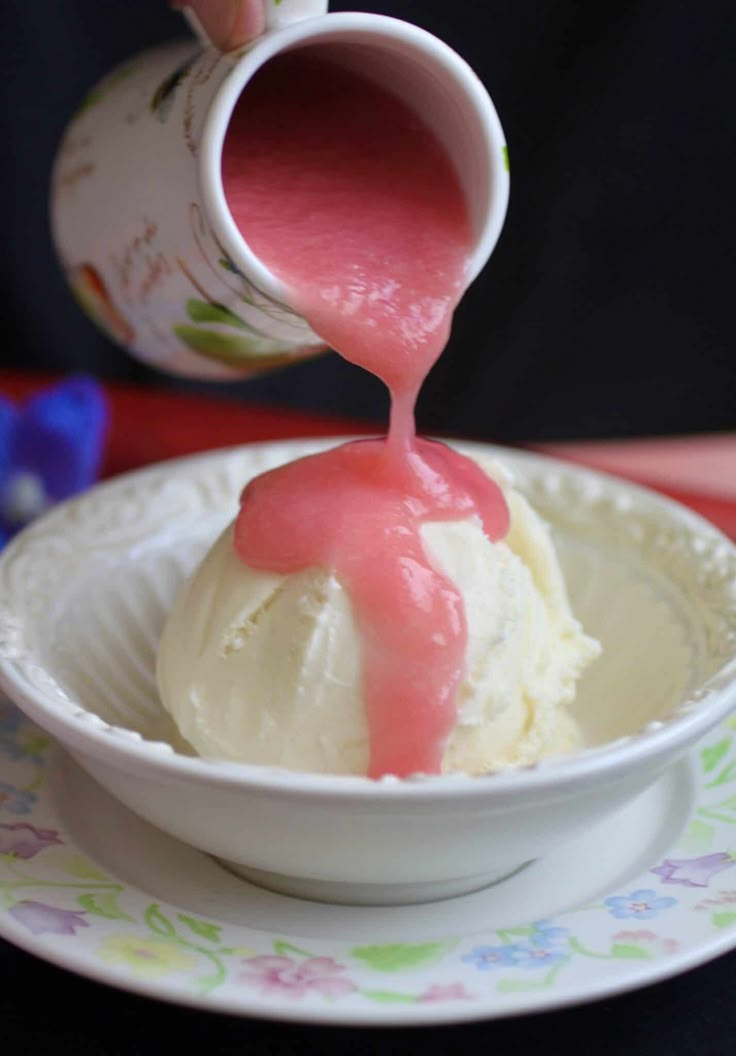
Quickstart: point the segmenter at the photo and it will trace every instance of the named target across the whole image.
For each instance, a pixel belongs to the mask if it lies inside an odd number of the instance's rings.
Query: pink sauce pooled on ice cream
[[[290,289],[290,301],[318,334],[344,357],[380,377],[391,391],[392,410],[388,438],[348,444],[265,473],[246,486],[235,530],[236,553],[250,567],[288,575],[314,565],[332,569],[348,590],[361,643],[363,691],[370,741],[369,776],[440,773],[444,747],[456,721],[456,692],[465,674],[467,628],[461,591],[432,565],[419,536],[422,523],[479,517],[491,542],[505,537],[510,518],[501,490],[474,463],[443,445],[415,438],[413,409],[419,388],[446,343],[454,309],[465,287],[472,237],[465,199],[453,166],[437,139],[399,99],[345,69],[300,52],[278,57],[257,73],[238,103],[225,140],[222,167],[224,189],[233,218],[252,250]]]

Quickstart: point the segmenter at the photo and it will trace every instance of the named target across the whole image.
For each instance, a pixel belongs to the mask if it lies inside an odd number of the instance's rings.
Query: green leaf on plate
[[[712,920],[714,925],[719,928],[727,928],[736,925],[736,911],[732,911],[728,911],[718,912],[713,914]]]
[[[701,756],[702,766],[705,773],[713,771],[721,760],[728,752],[732,743],[732,738],[729,737],[721,740],[715,745],[705,748],[701,752]]]
[[[147,909],[144,916],[146,924],[155,932],[160,935],[170,938],[176,937],[176,929],[172,923],[160,910],[158,904],[151,904]]]
[[[221,927],[196,918],[191,917],[185,914],[179,913],[178,920],[192,931],[196,935],[209,941],[216,944],[220,942],[221,934]]]
[[[696,819],[690,822],[679,842],[679,846],[685,853],[695,856],[706,852],[711,849],[716,829],[713,825]]]
[[[413,995],[390,991],[373,990],[369,991],[363,990],[359,992],[366,998],[373,1001],[384,1004],[413,1004],[417,1002],[417,998]]]
[[[717,821],[725,822],[731,824],[736,824],[736,796],[732,796],[721,802],[708,807],[700,808],[697,812],[699,816]]]
[[[540,981],[535,981],[527,979],[502,979],[497,983],[496,988],[497,992],[504,994],[518,993],[545,989],[552,985],[546,978]]]
[[[611,953],[614,958],[624,959],[650,960],[651,956],[650,952],[643,948],[632,944],[616,943],[611,946]]]
[[[438,960],[452,947],[448,943],[426,943],[424,944],[395,944],[357,947],[351,951],[351,955],[376,971],[393,972],[409,970],[430,964]]]
[[[273,940],[273,948],[276,954],[281,955],[287,955],[292,954],[303,957],[310,957],[313,955],[308,952],[283,940]]]
[[[115,891],[107,891],[103,892],[87,893],[79,896],[78,903],[85,911],[93,915],[113,920],[123,920],[133,922],[134,918],[120,909],[118,904],[119,892]]]
[[[734,760],[719,773],[712,781],[707,784],[706,788],[712,788],[736,780],[736,760]]]

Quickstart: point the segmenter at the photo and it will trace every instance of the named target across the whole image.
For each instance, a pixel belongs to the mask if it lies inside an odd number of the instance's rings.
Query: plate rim
[[[631,992],[673,978],[736,949],[736,924],[702,938],[688,940],[689,945],[666,956],[644,961],[616,961],[620,971],[591,976],[581,987],[578,976],[565,987],[523,992],[516,1001],[507,1002],[494,991],[483,992],[470,1001],[450,1001],[441,1004],[421,1003],[357,1007],[333,1003],[322,1006],[289,1002],[288,998],[264,999],[256,992],[226,990],[202,994],[188,989],[181,981],[139,977],[92,955],[87,945],[72,945],[64,949],[55,933],[31,934],[2,912],[0,916],[0,938],[32,955],[72,974],[127,992],[188,1008],[262,1020],[329,1026],[400,1027],[458,1024],[530,1015],[586,1004]],[[55,781],[41,785],[39,808],[50,806],[54,822],[65,832],[64,846],[98,865],[113,880],[118,875],[103,862],[99,863],[67,830],[54,793]],[[688,764],[695,781],[689,818],[694,817],[698,793],[706,789],[706,776],[696,758],[705,745],[703,740],[673,766]],[[79,764],[57,741],[51,741],[38,766],[45,771],[62,757],[83,771]],[[731,717],[710,733],[710,738],[726,733],[736,745],[736,724]],[[138,883],[123,881],[125,891],[143,894],[146,900],[154,896]],[[650,873],[647,867],[624,881],[624,886],[634,886]],[[665,859],[679,844],[680,834],[654,861]],[[552,919],[563,918],[585,904],[561,909]],[[483,932],[457,936],[472,941]],[[690,910],[682,904],[677,912],[687,914]],[[606,898],[608,888],[595,901]],[[185,909],[174,901],[172,907]]]

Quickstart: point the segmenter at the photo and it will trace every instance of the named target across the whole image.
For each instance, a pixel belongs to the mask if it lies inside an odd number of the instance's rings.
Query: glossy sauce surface
[[[455,695],[465,673],[467,630],[462,596],[453,583],[433,567],[422,546],[421,527],[424,522],[479,517],[492,542],[508,532],[508,511],[501,490],[472,462],[443,445],[415,439],[413,408],[421,384],[445,345],[455,307],[465,287],[471,235],[465,199],[452,163],[435,137],[400,100],[349,71],[302,51],[277,57],[259,71],[237,104],[225,142],[222,167],[225,192],[233,218],[253,251],[291,289],[290,304],[345,358],[380,377],[391,391],[392,410],[388,438],[352,443],[290,464],[256,478],[245,490],[235,533],[237,554],[251,567],[287,574],[315,565],[332,568],[349,593],[361,645],[364,697],[370,740],[369,777],[440,772],[445,744],[456,722]]]

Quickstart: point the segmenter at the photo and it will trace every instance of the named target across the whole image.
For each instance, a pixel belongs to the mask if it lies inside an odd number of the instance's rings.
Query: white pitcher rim
[[[251,45],[219,87],[209,107],[200,146],[199,169],[200,191],[206,214],[216,236],[234,263],[264,294],[281,303],[289,303],[288,287],[269,270],[252,250],[236,225],[227,202],[222,181],[221,164],[222,149],[232,113],[245,86],[259,68],[276,55],[299,44],[317,40],[330,41],[359,32],[375,37],[376,31],[413,46],[434,58],[463,89],[484,119],[481,123],[493,190],[469,261],[467,285],[474,280],[487,262],[500,235],[508,206],[509,184],[505,136],[496,110],[483,84],[466,61],[447,44],[419,26],[384,15],[346,12],[314,16],[268,33]]]

